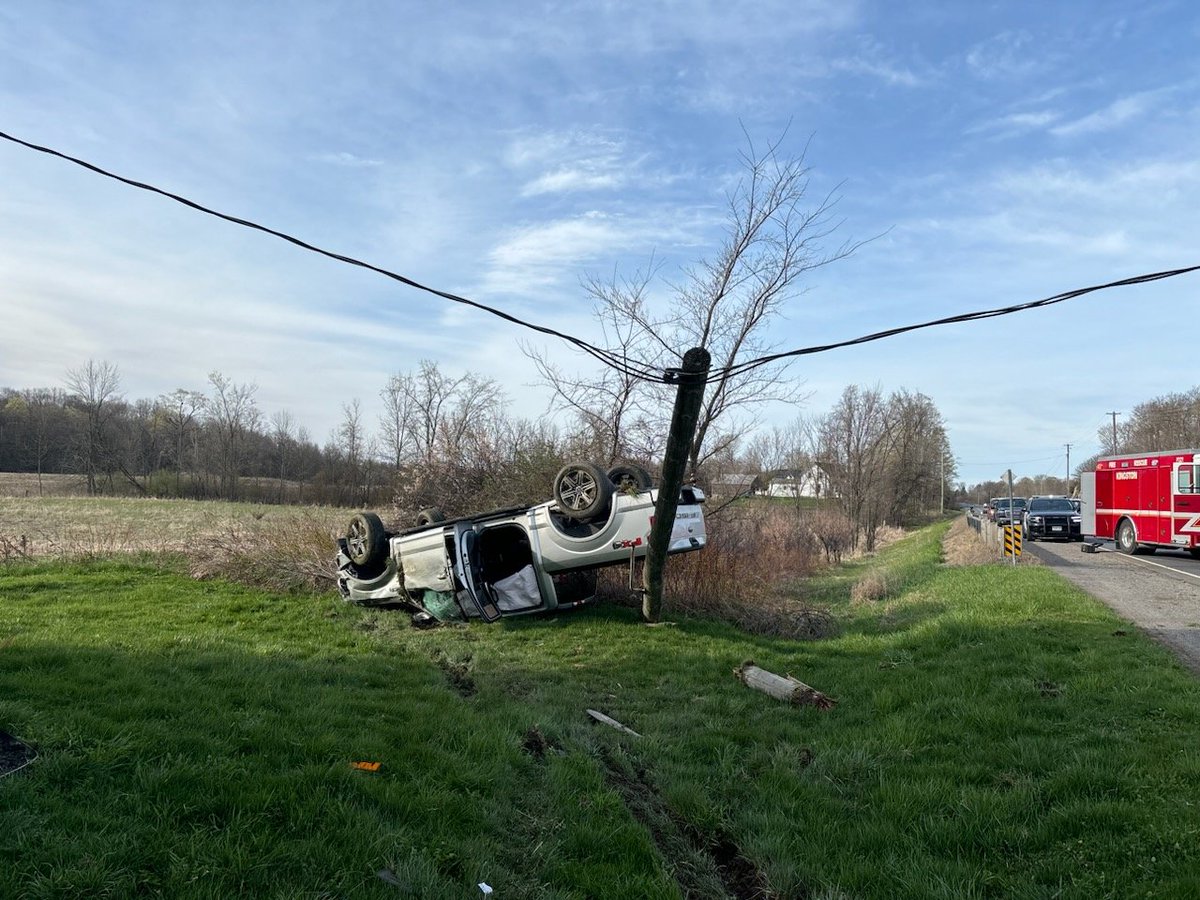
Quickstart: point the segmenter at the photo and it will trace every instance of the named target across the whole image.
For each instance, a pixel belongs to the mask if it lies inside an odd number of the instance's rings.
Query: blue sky
[[[15,2],[0,5],[0,130],[64,152],[585,338],[596,337],[580,278],[636,270],[653,254],[667,277],[720,245],[724,198],[747,137],[808,152],[814,197],[840,184],[841,239],[877,237],[849,259],[812,274],[770,337],[781,349],[804,346],[1200,261],[1200,8],[1190,3],[881,3],[831,2],[511,3]],[[355,397],[373,419],[386,377],[431,357],[450,373],[471,369],[500,380],[519,414],[540,415],[546,406],[513,327],[122,186],[3,141],[0,145],[0,386],[61,386],[66,370],[94,358],[118,363],[130,398],[205,386],[209,370],[256,385],[264,413],[286,408],[322,442]],[[1065,470],[1064,443],[1077,461],[1094,451],[1108,412],[1200,383],[1187,358],[1200,274],[1000,319],[942,328],[803,359],[792,370],[812,394],[803,409],[773,409],[773,424],[826,410],[848,383],[923,391],[940,406],[964,480]],[[655,300],[671,302],[666,280]]]

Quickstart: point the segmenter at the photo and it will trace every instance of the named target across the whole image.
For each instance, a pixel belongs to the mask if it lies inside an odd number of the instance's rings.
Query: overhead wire
[[[337,261],[371,271],[423,292],[491,314],[508,322],[569,343],[605,365],[629,377],[652,382],[673,382],[680,373],[678,369],[664,369],[597,346],[573,335],[531,322],[479,301],[423,284],[403,275],[357,258],[327,250],[292,235],[249,220],[218,211],[170,191],[114,173],[87,161],[52,148],[32,143],[0,130],[0,138],[38,152],[58,158],[134,188],[156,194],[213,217],[276,237],[301,248]],[[965,313],[893,328],[841,341],[765,355],[709,371],[702,380],[706,383],[728,379],[778,361],[876,341],[927,328],[975,321],[1053,305],[1097,291],[1152,282],[1200,270],[1200,264],[1141,275],[1059,293],[1036,301]]]
[[[1147,283],[1193,272],[1200,270],[1200,265],[1196,265],[1130,277],[1106,283],[1072,290],[1034,301],[950,316],[921,323],[897,327],[847,340],[767,355],[717,370],[709,376],[732,377],[761,366],[787,358],[813,354],[835,349],[871,342],[930,327],[967,322],[1007,315],[1031,309],[1045,307],[1101,290]]]
[[[661,381],[662,377],[658,370],[649,368],[637,363],[631,364],[613,352],[596,346],[578,337],[527,321],[497,308],[469,298],[422,284],[408,277],[360,259],[322,248],[292,235],[249,220],[219,211],[162,188],[117,174],[85,160],[45,146],[39,145],[0,131],[0,138],[38,152],[65,160],[95,173],[137,189],[160,195],[200,212],[240,226],[268,234],[309,251],[346,264],[366,269],[418,290],[489,313],[511,323],[568,342],[620,373],[647,380]]]

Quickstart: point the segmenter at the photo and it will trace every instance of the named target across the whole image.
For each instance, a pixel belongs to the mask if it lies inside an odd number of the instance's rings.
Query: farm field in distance
[[[178,558],[12,561],[0,568],[0,727],[35,745],[41,758],[0,783],[0,896],[121,896],[141,890],[170,896],[297,895],[461,897],[483,881],[510,897],[773,897],[1192,896],[1200,891],[1200,686],[1161,649],[1044,567],[946,566],[939,560],[944,523],[921,530],[878,553],[793,587],[797,597],[828,606],[840,624],[835,636],[808,642],[751,636],[723,624],[688,618],[648,629],[631,610],[609,605],[548,617],[419,632],[402,612],[348,607],[331,594],[279,594],[185,576]],[[737,682],[731,670],[749,659],[774,672],[793,674],[839,701],[829,712],[783,706]],[[208,504],[58,500],[57,516],[102,528],[104,503],[173,509]],[[852,585],[876,573],[890,586],[879,601],[850,602]],[[599,709],[641,733],[638,739],[590,722],[583,710]],[[177,528],[189,529],[255,515],[235,507]],[[19,514],[4,499],[2,536]],[[376,773],[351,768],[356,760],[382,763]]]
[[[44,496],[38,493],[36,475],[0,474],[0,540],[9,555],[48,556],[101,556],[112,553],[181,552],[200,541],[223,535],[255,531],[305,519],[327,524],[332,534],[343,528],[353,512],[344,508],[145,498],[130,496],[85,496],[80,493],[79,479],[68,476],[43,476]]]

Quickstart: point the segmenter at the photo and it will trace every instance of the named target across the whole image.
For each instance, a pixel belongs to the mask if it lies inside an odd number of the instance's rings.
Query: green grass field
[[[0,727],[38,746],[40,760],[0,782],[0,896],[470,897],[487,881],[501,898],[738,896],[821,897],[1192,897],[1200,895],[1200,687],[1162,650],[1044,568],[944,568],[937,561],[942,524],[796,591],[831,608],[842,624],[835,637],[807,643],[747,636],[727,626],[694,620],[646,628],[630,610],[604,606],[572,614],[425,632],[411,629],[404,614],[347,607],[331,597],[284,597],[183,577],[164,564],[12,565],[0,568]],[[731,671],[745,660],[793,675],[839,700],[830,712],[787,707],[741,685]],[[872,571],[886,573],[890,591],[878,602],[851,604],[850,585]],[[644,735],[638,739],[590,722],[584,708],[604,711]],[[354,760],[383,763],[375,773],[351,769]]]

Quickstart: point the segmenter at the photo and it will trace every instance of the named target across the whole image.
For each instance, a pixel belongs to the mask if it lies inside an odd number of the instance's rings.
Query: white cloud
[[[1027,30],[1003,31],[971,47],[966,54],[965,59],[968,68],[979,77],[986,79],[1009,79],[1029,75],[1046,63],[1044,55],[1037,53],[1031,46],[1033,39]]]
[[[1160,91],[1147,91],[1118,98],[1107,106],[1090,114],[1050,129],[1053,134],[1064,137],[1095,133],[1114,129],[1144,115],[1156,104]]]
[[[381,160],[370,158],[360,157],[346,151],[339,151],[317,154],[312,157],[313,161],[354,168],[361,167],[377,167],[384,164]]]
[[[624,143],[599,134],[577,131],[568,133],[549,132],[521,135],[512,141],[504,152],[504,161],[517,172],[526,172],[532,169],[541,171],[523,185],[521,191],[522,197],[614,189],[623,186],[636,171],[641,161],[627,159]]]
[[[870,40],[863,40],[858,52],[851,56],[838,58],[831,61],[830,66],[831,70],[869,76],[892,86],[911,87],[921,86],[930,80],[930,76],[919,76],[908,66],[891,59],[883,46],[876,41]]]
[[[615,188],[619,186],[623,180],[617,173],[596,171],[585,168],[562,168],[544,174],[523,186],[521,196],[534,196],[542,194],[572,192]]]
[[[1058,112],[1047,110],[1032,112],[1021,112],[1013,113],[983,122],[967,129],[965,133],[993,133],[1003,136],[1013,136],[1031,131],[1040,130],[1059,120],[1060,116]]]
[[[525,227],[513,233],[489,254],[489,268],[484,280],[485,288],[490,291],[519,294],[560,284],[582,273],[584,265],[629,245],[633,238],[629,230],[619,221],[596,212],[575,218],[558,220]]]

